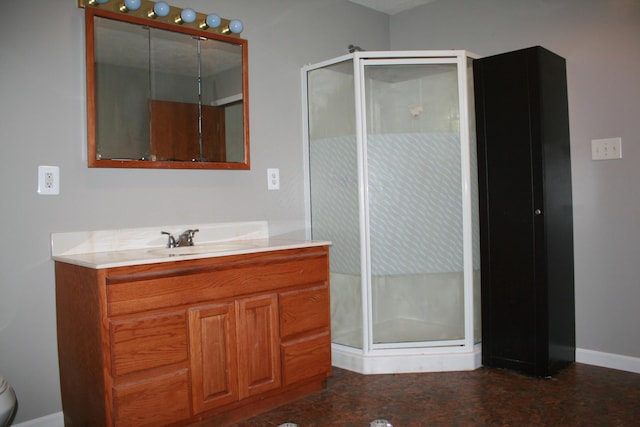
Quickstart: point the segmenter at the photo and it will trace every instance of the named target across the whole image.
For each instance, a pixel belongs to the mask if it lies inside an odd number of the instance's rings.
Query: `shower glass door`
[[[361,61],[361,100],[365,147],[365,170],[369,263],[368,316],[369,342],[372,349],[403,347],[463,345],[465,336],[463,219],[463,192],[461,158],[460,109],[457,62],[440,58],[424,59],[409,58],[405,60],[370,59]]]
[[[356,133],[354,65],[351,60],[336,63],[322,64],[320,68],[309,71],[306,76],[308,103],[309,172],[310,196],[311,238],[332,241],[330,264],[332,342],[356,349],[363,349],[363,322],[361,242],[361,222],[359,172],[359,159]]]

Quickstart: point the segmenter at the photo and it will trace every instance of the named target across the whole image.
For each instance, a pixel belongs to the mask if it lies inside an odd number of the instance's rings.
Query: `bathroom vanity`
[[[328,242],[260,239],[204,244],[208,251],[150,248],[57,255],[54,242],[59,356],[63,411],[66,426],[105,426],[224,425],[251,416],[325,387],[327,378],[331,375]]]

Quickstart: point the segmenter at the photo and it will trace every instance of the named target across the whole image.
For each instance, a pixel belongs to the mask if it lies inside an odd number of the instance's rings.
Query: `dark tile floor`
[[[563,370],[551,379],[534,378],[507,371],[483,368],[474,371],[418,374],[363,375],[335,368],[327,389],[234,425],[236,427],[271,427],[287,422],[297,423],[299,427],[317,426],[368,427],[371,421],[382,418],[388,420],[394,427],[461,426],[640,426],[640,374],[626,372],[581,364],[575,364]]]

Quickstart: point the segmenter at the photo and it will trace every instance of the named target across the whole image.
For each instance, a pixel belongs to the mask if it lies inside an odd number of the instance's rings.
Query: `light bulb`
[[[208,27],[215,28],[219,27],[221,23],[221,17],[214,13],[211,14],[209,14],[206,18],[206,23]]]
[[[163,17],[167,16],[170,12],[170,6],[166,3],[167,2],[162,1],[158,2],[154,5],[153,10],[155,14],[161,17]]]
[[[243,25],[242,21],[235,19],[229,22],[229,29],[232,33],[237,34],[241,33],[243,30]]]
[[[187,23],[191,23],[195,21],[196,17],[196,13],[193,9],[189,8],[186,8],[182,10],[180,15],[183,22]]]
[[[132,11],[138,10],[141,6],[141,0],[125,0],[124,3],[125,6],[127,10],[134,10]]]

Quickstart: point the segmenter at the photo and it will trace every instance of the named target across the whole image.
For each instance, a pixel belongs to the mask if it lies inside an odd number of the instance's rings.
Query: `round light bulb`
[[[163,17],[167,16],[170,12],[170,7],[166,2],[162,1],[155,3],[153,9],[156,15]]]
[[[139,9],[141,6],[141,0],[125,0],[124,3],[125,7],[129,10],[130,10],[134,11]]]
[[[206,18],[206,23],[208,27],[212,28],[216,28],[220,26],[221,22],[221,17],[214,13],[213,14],[209,14]]]
[[[186,23],[191,23],[195,21],[196,17],[196,13],[193,9],[189,8],[186,8],[182,10],[180,15],[182,20]]]
[[[241,33],[243,30],[243,25],[242,21],[235,19],[229,22],[229,29],[232,33],[237,34]]]

